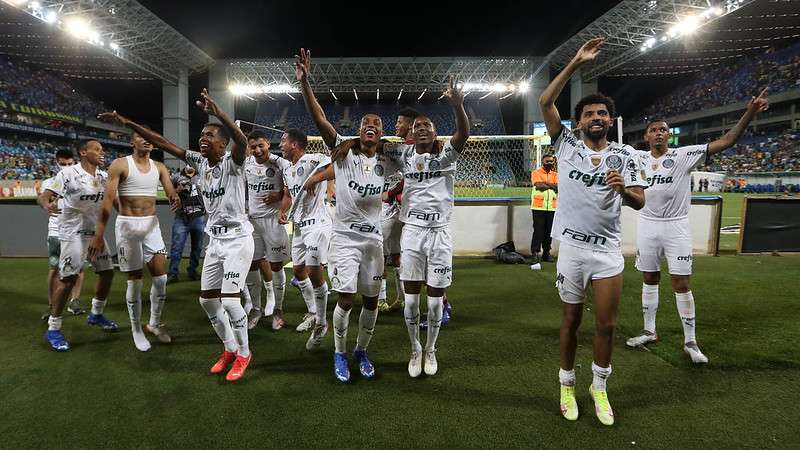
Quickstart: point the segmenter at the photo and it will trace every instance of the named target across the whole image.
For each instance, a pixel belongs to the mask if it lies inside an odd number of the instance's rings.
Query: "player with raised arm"
[[[42,190],[37,199],[37,203],[48,213],[48,228],[47,241],[49,269],[48,274],[48,310],[42,315],[42,320],[47,321],[51,314],[54,293],[57,286],[59,277],[58,270],[60,255],[59,226],[59,213],[54,213],[48,210],[48,206],[44,201],[44,195],[55,180],[55,176],[42,181]],[[84,311],[80,306],[79,299],[85,272],[81,271],[78,275],[65,310],[74,315],[82,315]],[[55,161],[59,171],[74,165],[74,155],[72,150],[66,149],[59,149],[55,155]],[[59,198],[57,208],[63,210],[63,199]]]
[[[560,241],[556,285],[563,304],[563,316],[560,331],[560,357],[561,413],[567,420],[577,420],[578,412],[575,396],[575,355],[577,344],[577,331],[581,322],[586,289],[592,285],[596,328],[593,343],[593,381],[589,388],[598,418],[604,425],[613,425],[614,415],[606,394],[606,382],[611,373],[611,358],[618,308],[621,296],[624,261],[621,251],[621,206],[626,205],[638,210],[645,205],[644,189],[647,185],[634,149],[630,146],[608,141],[607,134],[613,123],[615,113],[613,100],[601,94],[588,95],[577,102],[574,113],[581,136],[563,126],[555,101],[574,72],[599,54],[604,38],[595,38],[584,44],[566,67],[554,78],[541,95],[539,103],[548,133],[553,138],[558,167],[559,203],[552,229],[552,238]]]
[[[384,184],[384,202],[381,213],[381,225],[383,237],[383,249],[385,260],[385,265],[393,268],[396,290],[396,298],[390,305],[387,301],[387,295],[386,268],[384,272],[378,302],[380,311],[387,311],[402,308],[404,303],[404,293],[403,284],[400,278],[400,241],[403,223],[400,219],[402,184],[402,173],[392,174],[387,173]],[[406,145],[413,145],[412,127],[414,119],[421,114],[412,108],[404,108],[399,111],[395,124],[396,136],[402,139]],[[390,192],[396,193],[390,196]]]
[[[381,226],[382,194],[384,190],[385,175],[397,172],[396,162],[377,151],[384,131],[381,119],[377,114],[365,114],[360,121],[359,138],[345,142],[326,118],[312,90],[308,76],[310,69],[310,52],[301,49],[301,55],[297,57],[298,70],[302,71],[303,94],[308,109],[328,148],[333,148],[331,165],[308,179],[304,187],[309,196],[315,195],[318,183],[335,178],[336,209],[330,246],[331,276],[332,287],[339,295],[333,315],[334,335],[334,374],[338,381],[345,383],[350,379],[346,347],[350,313],[357,293],[362,294],[362,308],[360,312],[357,343],[353,355],[364,378],[373,378],[376,370],[367,355],[367,348],[373,335],[378,313],[378,298],[383,278],[384,259]]]
[[[96,225],[95,236],[89,248],[90,258],[105,251],[104,233],[118,194],[119,213],[115,225],[117,253],[120,271],[128,275],[126,298],[133,340],[137,349],[144,352],[152,347],[144,332],[152,333],[161,343],[171,343],[171,338],[161,324],[161,316],[166,296],[167,270],[166,256],[167,252],[161,233],[159,221],[155,214],[158,185],[160,181],[174,210],[180,207],[180,201],[170,179],[169,173],[164,163],[153,161],[150,156],[154,146],[134,131],[131,136],[132,155],[115,159],[109,168],[106,193]],[[141,322],[142,305],[141,301],[143,269],[146,264],[151,277],[150,304],[150,318],[143,328]]]
[[[249,346],[246,314],[242,306],[240,294],[252,259],[253,250],[252,227],[245,211],[245,191],[244,166],[247,144],[246,137],[227,115],[217,105],[204,89],[197,104],[204,112],[217,118],[222,123],[209,123],[204,126],[199,139],[200,152],[191,151],[180,148],[159,134],[140,125],[114,112],[101,114],[100,119],[113,121],[130,128],[155,146],[190,164],[201,178],[200,187],[208,217],[206,231],[210,238],[206,251],[201,277],[200,305],[206,313],[215,331],[224,344],[224,352],[210,369],[211,373],[220,373],[233,364],[225,379],[235,381],[243,377],[252,357]],[[234,142],[230,152],[225,152],[231,138]]]
[[[651,119],[647,125],[645,137],[649,150],[639,152],[641,164],[647,176],[646,205],[640,212],[638,222],[636,268],[643,273],[642,306],[645,327],[641,334],[626,341],[628,347],[638,347],[658,340],[655,327],[656,315],[658,307],[661,258],[666,257],[672,287],[675,293],[677,308],[684,330],[684,351],[694,364],[708,363],[708,358],[701,351],[696,340],[695,301],[689,284],[692,271],[692,242],[688,216],[691,200],[691,172],[704,163],[708,158],[733,146],[744,132],[757,113],[768,109],[767,88],[757,96],[752,98],[739,122],[720,138],[707,144],[693,145],[669,149],[668,144],[671,132],[665,120],[659,118]]]
[[[454,204],[454,183],[456,171],[456,162],[469,136],[469,121],[463,105],[464,95],[452,76],[443,97],[452,108],[455,118],[456,130],[451,139],[442,145],[437,140],[436,128],[430,118],[423,116],[415,118],[412,128],[414,145],[401,145],[397,155],[404,177],[403,200],[399,219],[404,223],[401,239],[401,278],[404,282],[405,294],[404,315],[411,343],[412,353],[408,366],[410,377],[418,377],[423,369],[423,349],[419,340],[420,295],[423,285],[427,285],[428,305],[428,317],[427,340],[424,352],[424,370],[427,375],[437,374],[436,344],[441,326],[445,291],[452,281],[452,257],[453,249],[449,223]]]
[[[98,140],[89,139],[78,142],[77,148],[80,159],[78,164],[61,170],[42,195],[41,202],[51,213],[59,214],[59,241],[61,247],[59,261],[59,283],[55,290],[45,338],[55,351],[69,351],[69,344],[61,331],[63,309],[88,256],[90,242],[95,234],[95,224],[104,194],[108,175],[98,167],[104,162],[104,149]],[[106,331],[118,331],[118,325],[103,314],[113,278],[111,259],[107,252],[99,252],[89,259],[98,277],[90,313],[87,318],[87,324],[97,326]],[[63,199],[63,209],[59,208],[59,199]]]
[[[245,162],[245,172],[248,190],[249,219],[254,229],[254,260],[250,268],[246,282],[253,306],[249,314],[249,329],[254,328],[261,317],[269,315],[268,308],[272,307],[272,329],[277,331],[283,327],[283,303],[286,279],[283,264],[288,257],[288,237],[285,227],[287,210],[290,203],[290,198],[283,182],[284,173],[290,166],[289,161],[269,153],[269,139],[263,132],[256,130],[247,135],[250,155]],[[261,297],[262,280],[267,296],[266,308],[262,310]]]

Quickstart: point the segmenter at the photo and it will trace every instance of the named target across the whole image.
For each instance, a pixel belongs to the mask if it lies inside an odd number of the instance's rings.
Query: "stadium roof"
[[[702,0],[624,0],[550,53],[545,60],[558,69],[563,68],[585,41],[593,37],[607,36],[603,54],[595,64],[586,68],[582,75],[586,81],[602,76],[644,76],[671,75],[694,72],[730,59],[738,58],[752,51],[761,50],[800,38],[800,0],[730,0],[724,1]]]
[[[136,1],[102,0],[83,1],[47,0],[30,1],[24,0],[3,0],[0,4],[0,53],[23,58],[27,62],[55,70],[68,76],[103,79],[158,79],[176,85],[181,71],[191,74],[204,72],[214,63],[213,59],[159,18]]]
[[[526,57],[508,57],[486,58],[469,57],[427,58],[399,58],[315,58],[312,62],[312,81],[316,92],[380,91],[395,94],[401,92],[418,93],[430,91],[438,93],[442,91],[451,75],[459,75],[459,83],[464,83],[466,91],[505,93],[509,94],[527,89],[526,81],[531,73],[533,60]],[[226,67],[228,82],[234,92],[240,94],[265,94],[297,91],[293,61],[286,59],[262,59],[258,60],[228,60]]]

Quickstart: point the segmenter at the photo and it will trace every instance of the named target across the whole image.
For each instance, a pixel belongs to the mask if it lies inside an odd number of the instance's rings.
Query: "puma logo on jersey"
[[[605,174],[600,173],[596,173],[592,175],[581,172],[577,170],[573,170],[569,172],[568,177],[571,179],[583,182],[588,188],[596,184],[602,186],[606,185]]]
[[[413,180],[419,182],[425,181],[433,178],[442,177],[442,171],[435,171],[433,172],[410,172],[405,174],[404,176],[406,179]]]
[[[203,196],[210,200],[213,200],[217,198],[221,197],[225,195],[225,188],[223,187],[219,187],[219,188],[206,191],[202,191]]]
[[[365,186],[361,185],[354,180],[349,180],[348,187],[355,191],[363,198],[369,196],[380,195],[383,190],[383,186],[376,186],[370,183]]]
[[[273,184],[269,184],[262,182],[260,182],[256,184],[250,183],[248,183],[248,188],[252,191],[259,193],[257,192],[271,191],[275,189],[275,185]]]
[[[656,184],[660,185],[663,184],[669,184],[673,183],[673,177],[671,176],[664,177],[660,175],[657,174],[652,177],[646,179],[650,187]]]
[[[575,240],[579,241],[593,244],[598,245],[605,245],[607,240],[606,238],[602,236],[589,234],[567,228],[566,227],[562,233],[562,236],[568,236]]]
[[[92,194],[85,194],[80,196],[79,199],[81,201],[91,201],[95,203],[96,203],[103,199],[104,194],[105,193],[101,192],[100,193]]]

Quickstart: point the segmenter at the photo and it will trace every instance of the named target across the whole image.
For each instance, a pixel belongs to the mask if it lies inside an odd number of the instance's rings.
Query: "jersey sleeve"
[[[559,159],[570,156],[577,146],[578,139],[574,132],[563,125],[560,132],[556,137],[555,141],[553,143],[554,155]]]
[[[339,145],[345,140],[341,135],[337,133],[336,135],[335,142],[333,148],[329,147],[323,141],[323,145],[326,147],[327,153],[330,153],[333,149]]]
[[[43,184],[43,188],[52,192],[59,196],[63,197],[64,185],[64,172],[63,170],[54,177],[47,180]]]
[[[625,164],[625,168],[622,175],[625,183],[625,187],[640,187],[647,188],[648,186],[646,175],[639,156],[635,150],[632,150],[627,158]]]
[[[404,151],[409,146],[406,144],[400,144],[392,142],[384,142],[382,152],[386,156],[387,160],[393,164],[395,169],[391,172],[399,171],[402,172],[404,167],[403,161],[403,157]],[[389,173],[387,170],[387,174]]]
[[[694,145],[682,147],[677,150],[681,160],[686,169],[690,171],[706,163],[707,157],[708,144],[703,144],[699,145]]]
[[[198,174],[201,170],[200,167],[204,158],[202,156],[199,152],[193,151],[186,151],[185,159],[188,164],[195,169]]]

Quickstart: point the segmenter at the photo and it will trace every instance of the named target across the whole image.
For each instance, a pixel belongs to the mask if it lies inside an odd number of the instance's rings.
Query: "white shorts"
[[[333,290],[342,293],[360,293],[367,297],[376,297],[380,293],[381,283],[383,276],[384,263],[381,242],[376,239],[364,238],[362,234],[350,235],[343,233],[333,232],[331,237],[330,250],[330,257],[331,265],[329,273]]]
[[[245,286],[245,280],[251,264],[254,248],[254,243],[251,235],[247,235],[229,239],[210,238],[206,251],[201,277],[201,291],[220,289],[222,294],[228,294],[239,293]]]
[[[91,242],[90,240],[75,240],[73,241],[60,241],[61,247],[59,261],[59,273],[60,279],[79,274],[83,269],[85,262],[87,262],[88,248]],[[112,270],[112,262],[108,250],[109,246],[105,241],[105,250],[93,261],[89,261],[95,272],[99,272]]]
[[[167,254],[166,248],[162,236],[157,216],[136,217],[130,216],[118,216],[115,225],[115,232],[119,267],[121,272],[128,272],[141,270],[144,264],[149,263],[156,254],[163,255]]]
[[[401,255],[400,278],[404,281],[425,281],[428,286],[435,288],[446,288],[450,286],[452,281],[452,259],[453,251],[451,234],[448,227],[431,228],[405,224],[402,229],[401,244]]]
[[[393,255],[402,253],[400,244],[403,226],[403,222],[399,219],[399,215],[395,215],[382,219],[381,224],[383,239],[383,252],[385,256]]]
[[[318,226],[312,229],[294,230],[292,242],[292,261],[294,265],[320,266],[328,263],[329,244],[332,231],[331,225],[325,226]]]
[[[616,276],[622,273],[624,269],[624,259],[621,252],[604,252],[581,248],[561,242],[557,262],[557,273],[556,286],[562,301],[571,304],[580,304],[584,302],[586,290],[592,281]]]
[[[283,262],[289,259],[288,246],[288,236],[285,226],[278,223],[276,216],[266,216],[268,217],[251,218],[250,221],[253,226],[254,253],[253,260],[265,259],[270,262]]]
[[[662,257],[666,257],[669,273],[673,275],[692,275],[692,243],[688,218],[674,221],[654,221],[639,217],[637,232],[637,253],[635,265],[640,272],[660,272]]]

